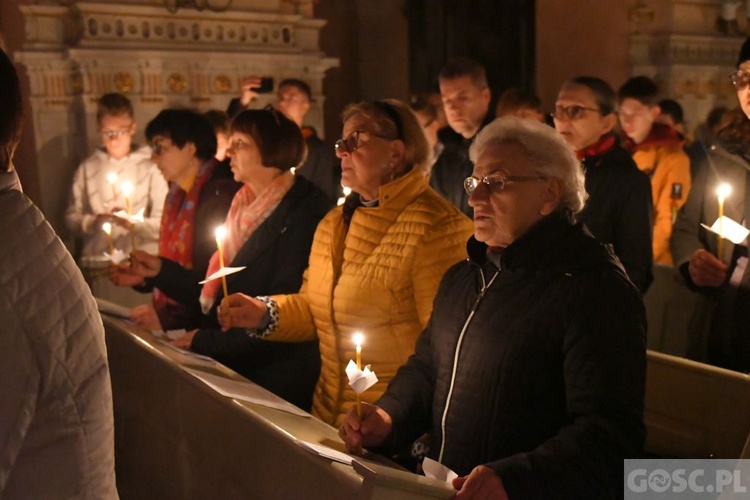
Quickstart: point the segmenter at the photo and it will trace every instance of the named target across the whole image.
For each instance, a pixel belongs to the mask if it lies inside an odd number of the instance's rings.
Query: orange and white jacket
[[[346,363],[355,358],[355,346],[351,338],[356,331],[363,333],[362,364],[371,366],[380,381],[362,395],[362,401],[373,402],[380,397],[398,369],[414,351],[416,339],[428,323],[439,283],[448,268],[466,257],[466,242],[473,232],[473,223],[455,207],[429,187],[427,177],[420,172],[413,171],[381,187],[378,207],[359,207],[354,213],[347,232],[342,216],[342,207],[335,208],[322,220],[317,229],[302,287],[298,294],[271,297],[279,306],[279,325],[267,340],[294,342],[319,338],[322,365],[313,400],[313,414],[335,427],[341,425],[348,409],[357,400],[345,374]]]

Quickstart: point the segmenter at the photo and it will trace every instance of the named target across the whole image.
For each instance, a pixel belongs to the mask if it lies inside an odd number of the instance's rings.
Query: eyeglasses
[[[127,134],[129,134],[132,127],[132,126],[125,130],[101,130],[100,133],[104,136],[111,140],[111,139],[115,139]]]
[[[337,140],[334,145],[335,151],[337,154],[352,153],[358,149],[361,145],[359,139],[361,134],[369,134],[369,135],[385,139],[392,140],[390,137],[372,132],[361,130],[353,130],[347,137]]]
[[[569,106],[556,106],[554,112],[551,113],[552,118],[559,120],[565,119],[573,121],[581,118],[586,110],[588,111],[600,113],[599,109],[592,108],[588,108],[583,106],[575,105]]]
[[[490,192],[495,191],[500,191],[504,190],[508,182],[517,182],[540,181],[549,179],[549,177],[543,176],[508,176],[500,173],[496,173],[479,178],[471,176],[464,180],[464,189],[470,197],[480,184],[484,184]]]
[[[729,75],[732,83],[736,90],[741,90],[750,85],[750,73],[742,70],[739,70]]]
[[[150,145],[152,150],[155,155],[159,156],[167,149],[171,146],[171,142],[164,140],[153,141]]]

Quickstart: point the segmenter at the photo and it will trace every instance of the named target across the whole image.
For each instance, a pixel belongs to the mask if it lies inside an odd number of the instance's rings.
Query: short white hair
[[[585,181],[581,166],[573,150],[554,129],[547,125],[533,120],[525,120],[512,116],[506,116],[494,120],[479,132],[469,150],[470,159],[474,164],[489,146],[504,143],[512,143],[520,146],[533,164],[534,171],[541,176],[560,179],[564,185],[559,210],[564,210],[572,216],[582,210],[588,196],[585,189]]]

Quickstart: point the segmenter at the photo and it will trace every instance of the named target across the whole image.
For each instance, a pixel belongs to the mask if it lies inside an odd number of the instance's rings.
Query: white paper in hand
[[[358,369],[356,364],[354,361],[350,360],[345,370],[349,380],[349,384],[357,394],[361,394],[368,389],[378,381],[377,377],[374,372],[370,370],[370,365],[365,366],[363,370]]]
[[[422,466],[425,476],[431,478],[444,481],[451,483],[453,479],[457,478],[458,476],[455,472],[436,461],[429,458],[425,457]]]
[[[115,249],[111,254],[104,251],[103,255],[114,264],[117,265],[124,261],[128,259],[128,255],[123,251],[119,249]]]
[[[729,240],[736,245],[743,243],[750,233],[749,230],[726,216],[722,216],[721,220],[723,224],[722,233],[723,238]],[[710,227],[702,223],[701,226],[719,236],[719,219],[717,219],[715,223]]]
[[[200,284],[204,284],[212,280],[220,278],[223,276],[227,276],[238,272],[243,270],[248,266],[243,266],[239,267],[224,267],[209,276],[204,280],[198,283]]]
[[[138,223],[144,222],[144,208],[141,208],[137,213],[129,216],[125,210],[120,210],[112,214],[115,216],[127,220],[133,224]]]

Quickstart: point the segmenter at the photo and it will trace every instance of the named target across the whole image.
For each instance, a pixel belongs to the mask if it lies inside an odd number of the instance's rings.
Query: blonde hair
[[[417,118],[407,104],[395,99],[385,99],[377,102],[365,101],[348,105],[342,113],[342,119],[344,123],[356,115],[372,122],[375,127],[375,131],[394,140],[398,139],[405,143],[405,169],[398,174],[401,176],[415,169],[426,174],[430,166],[431,151],[424,131]],[[389,106],[397,114],[401,124],[394,123],[395,117],[391,117],[387,110]]]

